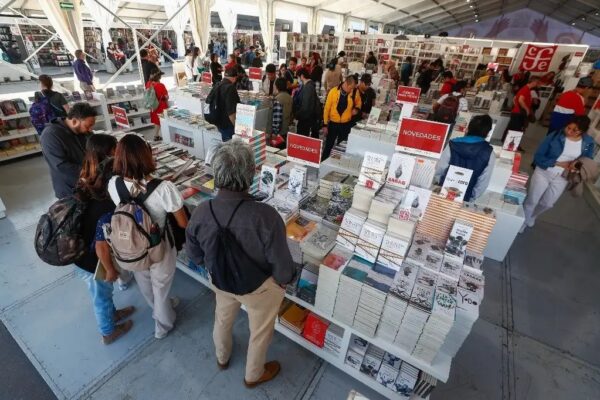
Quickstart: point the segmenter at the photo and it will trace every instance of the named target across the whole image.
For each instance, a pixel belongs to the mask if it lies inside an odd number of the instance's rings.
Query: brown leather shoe
[[[230,362],[229,359],[226,363],[222,364],[217,360],[217,364],[220,370],[227,370],[229,366]]]
[[[102,336],[102,344],[108,345],[112,343],[122,336],[129,332],[133,325],[133,321],[129,320],[121,324],[116,325],[114,330],[112,334],[104,336]]]
[[[244,378],[244,383],[247,388],[253,388],[261,384],[269,381],[276,377],[280,371],[281,367],[279,361],[270,361],[265,364],[265,370],[263,374],[257,381],[253,382],[247,382]]]
[[[129,306],[122,309],[116,310],[113,317],[114,321],[114,322],[118,322],[122,320],[126,319],[130,316],[135,312],[135,307],[133,306]]]

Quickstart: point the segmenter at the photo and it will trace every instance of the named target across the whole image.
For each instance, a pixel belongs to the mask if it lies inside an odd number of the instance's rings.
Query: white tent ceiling
[[[491,18],[524,8],[529,8],[567,24],[575,23],[577,28],[596,36],[600,36],[600,0],[282,0],[275,0],[275,8],[280,9],[291,4],[314,8],[315,12],[332,12],[374,22],[389,24],[414,32],[438,34],[437,33],[480,20]],[[158,23],[167,19],[161,0],[135,0],[129,1],[121,0],[117,14],[124,19],[139,20]],[[43,16],[37,0],[17,0],[10,6],[29,16]],[[255,0],[230,0],[240,3],[238,14],[257,15]],[[83,18],[90,18],[83,6]],[[3,15],[10,15],[10,10],[4,10]],[[0,5],[4,4],[7,0],[0,0]]]

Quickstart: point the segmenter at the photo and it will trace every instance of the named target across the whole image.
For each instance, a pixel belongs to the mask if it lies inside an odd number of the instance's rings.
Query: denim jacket
[[[556,161],[562,153],[564,149],[566,137],[562,128],[560,131],[556,131],[547,136],[536,152],[534,158],[534,162],[536,166],[541,168],[546,169],[555,165]],[[592,137],[586,134],[582,134],[582,151],[581,156],[591,158],[593,157],[594,141]]]

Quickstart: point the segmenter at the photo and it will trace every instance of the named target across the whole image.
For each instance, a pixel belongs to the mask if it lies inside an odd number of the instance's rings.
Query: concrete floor
[[[182,299],[177,328],[169,337],[161,341],[153,340],[150,313],[135,286],[125,292],[116,292],[116,305],[135,304],[134,328],[125,338],[108,347],[100,345],[85,286],[72,273],[71,269],[44,266],[33,252],[31,245],[38,217],[53,200],[46,166],[41,156],[0,165],[0,195],[8,207],[7,218],[0,221],[0,318],[12,337],[0,328],[0,388],[0,400],[51,398],[50,391],[59,399],[293,399],[343,400],[352,388],[375,400],[382,398],[363,385],[325,363],[279,334],[275,334],[270,356],[282,362],[283,371],[276,380],[255,390],[246,390],[242,383],[246,343],[248,338],[247,321],[243,313],[235,326],[235,351],[230,370],[219,373],[214,362],[211,334],[213,321],[214,295],[179,271],[172,291]],[[583,199],[575,199],[567,195],[532,228],[520,235],[503,263],[485,260],[486,289],[480,319],[453,362],[450,379],[433,392],[432,400],[599,399],[600,387],[600,319],[597,306],[600,302],[600,223]],[[543,133],[542,129],[532,126],[523,145],[530,155]]]

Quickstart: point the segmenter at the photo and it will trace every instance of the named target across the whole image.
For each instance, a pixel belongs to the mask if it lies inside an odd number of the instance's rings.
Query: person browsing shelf
[[[135,197],[141,194],[148,195],[143,204],[153,223],[157,224],[167,249],[162,260],[151,265],[147,270],[135,271],[134,276],[142,294],[148,304],[153,310],[152,316],[155,321],[155,338],[162,339],[173,329],[176,316],[174,308],[178,305],[178,299],[170,299],[169,294],[175,273],[177,249],[175,245],[168,240],[167,225],[168,214],[172,213],[179,228],[186,228],[188,220],[187,215],[183,207],[183,199],[175,184],[169,181],[160,181],[156,186],[151,175],[156,169],[151,148],[143,138],[133,134],[128,134],[121,139],[116,148],[113,171],[114,175],[108,183],[108,192],[115,205],[121,204],[120,190],[125,190]],[[147,193],[150,187],[154,189]]]
[[[155,126],[154,141],[161,140],[160,121],[160,116],[163,112],[163,111],[169,107],[168,101],[169,97],[168,91],[165,85],[159,81],[164,73],[158,69],[150,75],[150,78],[146,84],[146,89],[153,88],[158,102],[158,106],[155,110],[150,110],[151,123]]]
[[[315,138],[319,138],[319,132],[321,112],[321,104],[316,89],[315,84],[310,78],[310,73],[304,69],[300,69],[297,73],[299,79],[301,80],[302,84],[293,96],[294,117],[298,120],[297,129],[298,134]]]
[[[262,79],[261,86],[261,92],[268,96],[273,96],[275,93],[275,82],[277,78],[276,70],[276,66],[273,64],[268,64],[265,70],[265,74]]]
[[[241,102],[235,85],[238,76],[237,67],[235,66],[232,68],[225,70],[225,78],[213,89],[215,98],[210,101],[217,101],[218,120],[216,125],[221,135],[223,143],[230,140],[233,138],[236,113],[237,104]]]
[[[555,131],[546,137],[537,150],[534,156],[535,170],[530,179],[527,196],[524,203],[525,221],[521,231],[528,227],[533,227],[539,215],[552,208],[567,187],[568,182],[562,173],[573,169],[574,161],[581,157],[593,158],[594,146],[594,139],[586,133],[590,125],[590,119],[586,116],[574,116],[564,129]]]
[[[38,77],[40,83],[41,91],[42,96],[48,98],[48,102],[52,109],[54,116],[58,118],[62,118],[66,117],[69,110],[69,106],[67,101],[63,94],[53,90],[53,79],[48,75],[43,74]]]
[[[539,77],[534,76],[530,78],[529,83],[525,84],[517,93],[514,98],[514,105],[512,109],[508,126],[503,136],[502,140],[503,142],[509,129],[510,130],[524,132],[529,119],[534,117],[534,113],[532,107],[532,103],[533,99],[532,94],[532,90],[536,89],[540,85]]]
[[[59,199],[71,195],[78,181],[85,153],[86,144],[96,120],[97,111],[87,103],[76,103],[69,111],[65,119],[56,119],[47,124],[42,133],[40,139],[43,155],[50,169],[50,174],[55,195]]]
[[[344,82],[331,90],[327,96],[323,117],[327,132],[326,140],[322,157],[322,161],[328,158],[335,144],[347,140],[349,134],[352,126],[352,118],[360,112],[362,104],[357,88],[356,78],[350,75]]]
[[[448,144],[442,153],[441,157],[437,164],[435,175],[437,181],[441,185],[443,185],[448,169],[451,165],[472,170],[473,173],[464,197],[464,201],[471,201],[476,199],[484,193],[488,186],[492,175],[495,163],[495,157],[492,146],[485,140],[492,127],[492,118],[488,115],[479,115],[472,118],[468,126],[466,136],[450,140]]]
[[[411,56],[407,56],[405,60],[401,67],[401,75],[400,80],[402,84],[402,85],[407,86],[409,85],[410,79],[414,71],[414,67],[413,60]]]
[[[487,70],[486,74],[478,79],[475,84],[475,88],[478,90],[482,88],[483,86],[487,85],[490,79],[495,76],[495,70],[491,68]]]
[[[193,47],[189,53],[185,57],[185,68],[186,78],[191,81],[197,81],[198,76],[199,72],[199,63],[200,49],[197,47]]]
[[[275,82],[275,90],[274,92],[275,96],[273,108],[272,135],[280,135],[284,138],[286,137],[290,126],[293,122],[293,101],[291,96],[287,91],[287,82],[282,78],[277,78]]]
[[[330,63],[327,65],[327,69],[324,76],[324,88],[327,93],[332,89],[340,85],[343,81],[343,77],[341,63],[343,62],[341,58],[333,61],[337,63]]]
[[[136,310],[132,305],[118,310],[114,307],[113,296],[113,284],[119,277],[119,272],[113,261],[109,246],[105,240],[103,230],[103,223],[110,222],[110,217],[114,211],[115,205],[109,196],[107,189],[108,182],[112,175],[113,156],[117,145],[116,137],[105,134],[96,134],[91,136],[87,142],[85,156],[76,191],[77,197],[87,205],[82,219],[82,237],[85,243],[86,253],[74,263],[78,268],[75,272],[87,285],[91,298],[96,320],[103,344],[107,345],[112,343],[131,329],[133,324],[132,320],[125,320]],[[102,268],[105,272],[104,279],[95,279],[96,268]]]
[[[84,52],[80,49],[75,51],[75,60],[73,63],[73,69],[76,76],[79,82],[80,86],[83,91],[95,91],[93,84],[93,74],[91,70],[87,64],[85,60],[86,57]]]
[[[194,211],[186,232],[186,253],[196,265],[204,265],[209,272],[216,296],[215,317],[213,336],[218,368],[224,370],[229,367],[233,354],[232,329],[242,304],[248,313],[250,336],[247,353],[244,383],[249,389],[273,379],[282,368],[277,360],[266,362],[267,351],[273,337],[275,321],[285,293],[284,286],[294,279],[294,264],[286,240],[285,225],[275,209],[266,204],[254,201],[248,192],[255,174],[254,156],[249,148],[240,141],[232,141],[219,145],[212,160],[215,188],[219,189],[216,198],[202,203]],[[220,255],[227,250],[234,262],[242,263],[244,272],[237,282],[225,279],[231,272],[230,266]],[[215,238],[221,235],[224,228],[229,237],[236,242],[225,251]]]
[[[361,99],[361,118],[367,118],[372,108],[375,104],[376,99],[377,95],[374,89],[371,87],[372,83],[372,78],[370,74],[363,74],[360,79],[358,87],[360,93]]]
[[[211,57],[210,69],[212,77],[212,81],[213,85],[216,84],[222,80],[223,67],[219,62],[219,58],[217,54],[212,52]]]
[[[454,77],[452,72],[450,71],[446,71],[442,74],[443,84],[440,90],[440,95],[442,96],[447,94],[451,94],[453,90],[453,86],[457,83],[457,81]]]

